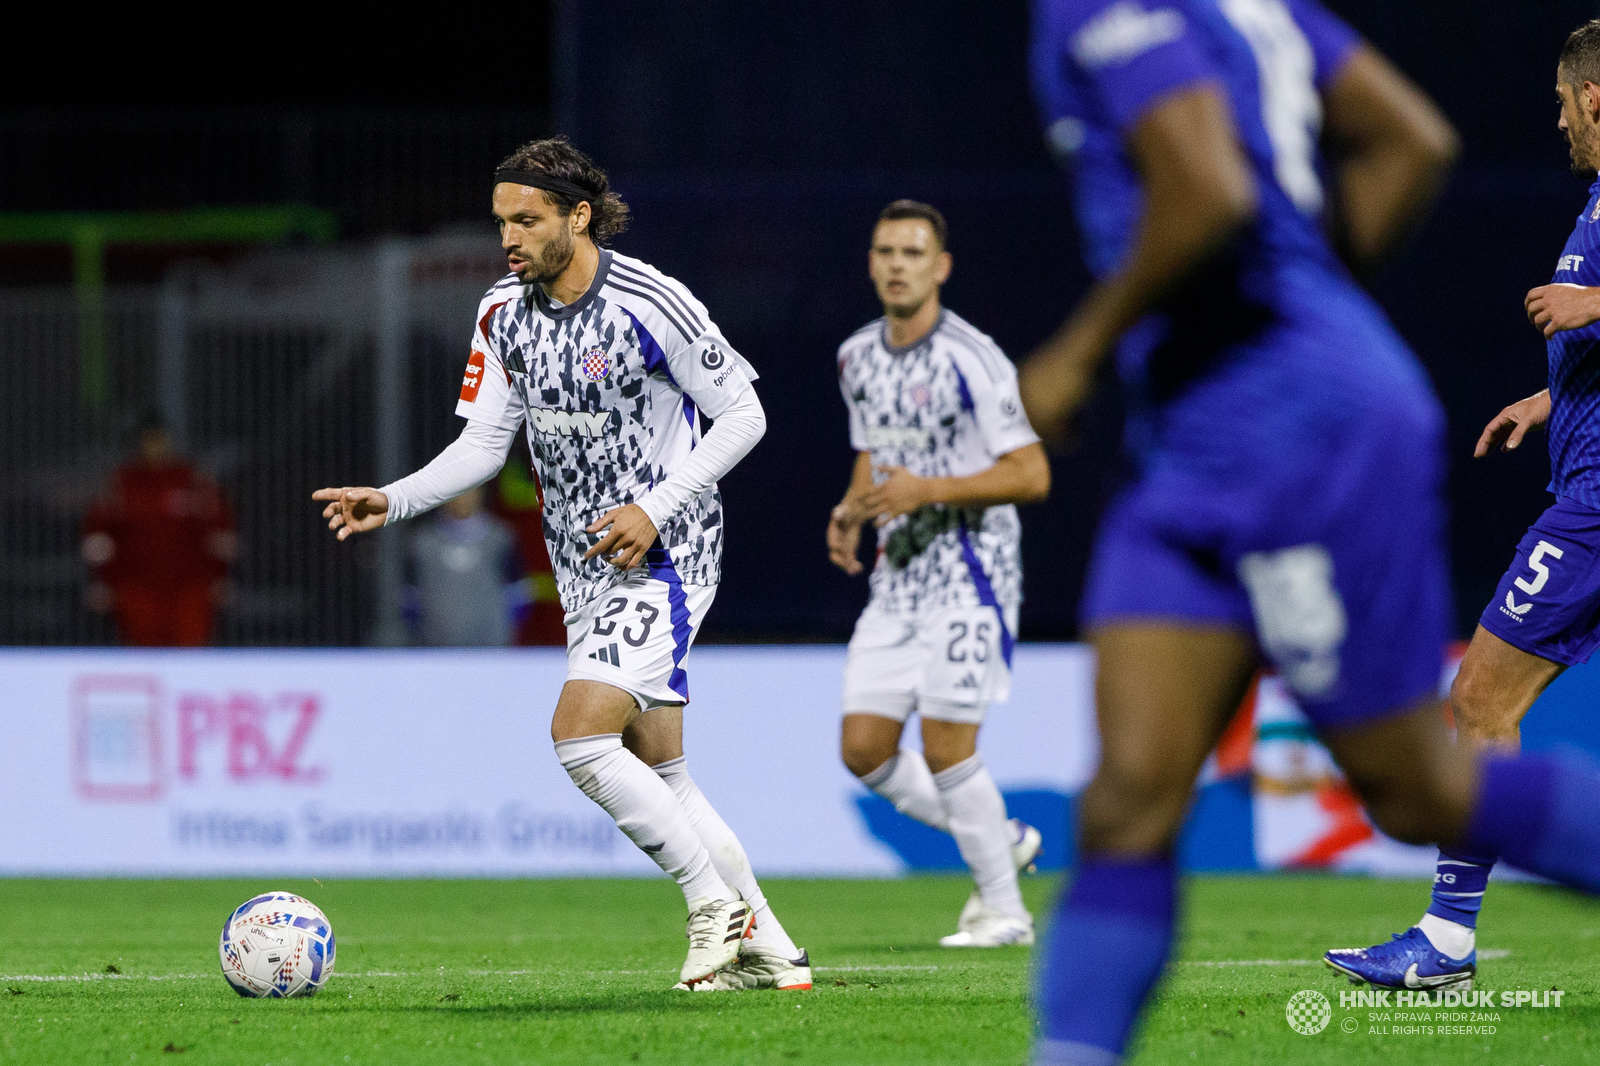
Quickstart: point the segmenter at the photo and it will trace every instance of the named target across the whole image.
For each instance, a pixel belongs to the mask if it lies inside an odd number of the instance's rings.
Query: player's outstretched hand
[[[1528,319],[1548,339],[1558,332],[1582,328],[1600,320],[1600,288],[1587,287],[1564,283],[1555,283],[1531,289],[1525,299],[1525,309]]]
[[[389,504],[387,496],[379,490],[369,487],[346,487],[342,488],[324,488],[313,493],[313,500],[327,503],[322,516],[329,521],[329,528],[335,531],[339,540],[346,540],[352,533],[369,531],[383,526],[387,520]]]
[[[833,509],[827,529],[826,538],[830,561],[851,576],[859,575],[864,568],[857,556],[863,517],[849,502],[842,502]]]
[[[876,517],[876,526],[881,527],[899,515],[910,513],[925,504],[933,502],[928,495],[928,481],[912,474],[903,467],[876,467],[874,473],[888,475],[860,497],[859,508],[862,513]]]
[[[586,528],[588,533],[596,534],[610,526],[610,531],[584,554],[585,560],[600,556],[621,570],[628,570],[642,562],[646,552],[656,543],[658,531],[646,512],[636,504],[628,504],[610,511]]]
[[[1517,448],[1528,431],[1543,425],[1548,420],[1550,412],[1550,399],[1548,389],[1506,407],[1489,422],[1476,445],[1474,453],[1474,458],[1482,458],[1494,449],[1509,451]]]

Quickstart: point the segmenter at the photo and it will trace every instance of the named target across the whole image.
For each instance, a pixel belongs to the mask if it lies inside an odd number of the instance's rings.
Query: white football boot
[[[1042,834],[1038,829],[1013,817],[1008,822],[1017,838],[1011,846],[1013,863],[1019,873],[1035,873],[1037,869],[1036,860],[1042,850]]]
[[[1013,817],[1008,822],[1016,838],[1011,846],[1013,862],[1019,874],[1036,872],[1036,860],[1042,851],[1042,835],[1038,829]],[[988,909],[983,907],[979,893],[974,889],[966,902],[958,919],[958,930],[965,930]]]
[[[1004,914],[989,907],[979,899],[970,900],[962,915],[964,924],[958,932],[941,938],[941,946],[952,948],[986,948],[1013,945],[1031,945],[1035,942],[1032,917],[1019,918]]]
[[[754,922],[754,912],[742,898],[729,901],[700,899],[693,901],[686,929],[690,945],[686,960],[680,971],[680,982],[691,987],[705,981],[737,959],[741,942],[749,934]]]
[[[790,959],[780,954],[766,952],[756,948],[746,940],[735,961],[715,974],[712,979],[691,985],[681,983],[674,987],[679,990],[706,991],[734,991],[764,989],[774,989],[782,991],[804,991],[812,989],[812,976],[808,953],[803,950],[797,958]]]

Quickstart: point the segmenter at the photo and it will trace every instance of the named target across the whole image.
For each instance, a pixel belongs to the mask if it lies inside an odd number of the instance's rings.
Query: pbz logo
[[[321,767],[305,765],[306,750],[322,710],[317,695],[285,693],[264,697],[248,692],[235,692],[222,696],[198,693],[182,693],[177,702],[177,777],[192,782],[221,770],[233,782],[269,780],[301,784],[315,783],[324,776]]]

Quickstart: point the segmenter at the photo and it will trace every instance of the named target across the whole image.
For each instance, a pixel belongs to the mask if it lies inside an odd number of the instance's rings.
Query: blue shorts
[[[1518,544],[1514,561],[1480,619],[1480,624],[1496,636],[1529,654],[1569,666],[1587,663],[1600,641],[1600,511],[1563,497],[1544,512]]]
[[[1444,536],[1442,421],[1428,404],[1414,404],[1394,418],[1370,411],[1336,416],[1279,441],[1278,451],[1230,445],[1229,426],[1215,426],[1216,444],[1194,454],[1153,453],[1142,477],[1115,500],[1098,533],[1081,614],[1085,626],[1162,621],[1230,625],[1254,634],[1263,655],[1278,671],[1318,729],[1346,729],[1407,709],[1437,692],[1451,610]]]

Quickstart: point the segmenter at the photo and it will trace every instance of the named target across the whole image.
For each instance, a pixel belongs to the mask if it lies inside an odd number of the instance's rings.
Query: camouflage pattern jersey
[[[539,286],[508,275],[489,290],[480,304],[471,353],[456,411],[461,416],[514,430],[523,423],[544,497],[543,528],[564,610],[575,611],[622,580],[625,574],[598,557],[585,561],[582,555],[601,538],[585,528],[612,508],[638,501],[687,457],[701,436],[699,411],[715,419],[756,374],[711,322],[703,305],[682,285],[639,260],[602,249],[595,279],[582,297],[569,305],[554,304]],[[651,567],[670,566],[684,585],[715,585],[719,580],[723,530],[720,494],[714,485],[661,525],[659,532],[665,559]]]

